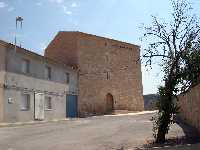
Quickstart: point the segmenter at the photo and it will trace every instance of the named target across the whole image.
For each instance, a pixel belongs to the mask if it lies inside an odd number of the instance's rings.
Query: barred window
[[[52,101],[51,97],[46,96],[45,99],[45,110],[52,110]]]
[[[30,108],[30,95],[28,94],[22,94],[21,99],[20,105],[20,109],[23,111],[28,111]]]

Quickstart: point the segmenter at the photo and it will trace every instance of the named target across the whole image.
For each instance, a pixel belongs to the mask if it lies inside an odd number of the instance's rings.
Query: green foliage
[[[157,139],[157,134],[160,127],[164,127],[161,129],[166,132],[164,133],[168,133],[168,132],[170,128],[170,125],[174,123],[175,122],[174,117],[179,111],[180,107],[179,108],[176,102],[174,97],[174,101],[172,103],[167,100],[166,88],[162,86],[160,87],[159,88],[159,101],[157,102],[158,112],[155,116],[153,116],[151,120],[153,123],[153,130],[152,128],[154,138]],[[168,113],[170,117],[168,117],[167,113]],[[166,128],[166,129],[164,128],[165,126]]]
[[[165,135],[169,132],[170,125],[174,123],[174,119],[173,118],[176,113],[178,113],[179,108],[174,100],[177,100],[177,95],[188,90],[191,87],[196,84],[200,81],[200,26],[197,19],[194,15],[190,15],[191,6],[187,0],[171,0],[172,8],[173,12],[171,14],[173,19],[168,23],[161,21],[156,17],[152,17],[152,25],[148,27],[144,27],[145,31],[144,36],[145,40],[149,41],[148,47],[144,49],[146,51],[142,58],[146,59],[146,66],[151,66],[154,58],[161,58],[162,61],[160,63],[163,68],[164,75],[163,79],[165,83],[164,86],[159,88],[159,92],[160,98],[158,104],[159,113],[152,119],[154,127],[153,126],[154,135],[157,143],[161,143],[165,142]]]

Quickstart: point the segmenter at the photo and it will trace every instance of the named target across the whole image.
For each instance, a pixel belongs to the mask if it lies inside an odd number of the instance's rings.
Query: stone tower
[[[48,57],[52,59],[61,61],[66,64],[78,67],[79,71],[79,88],[78,105],[79,115],[82,116],[89,114],[103,114],[111,111],[114,109],[119,110],[123,110],[140,111],[144,109],[143,93],[142,82],[141,65],[139,59],[140,54],[140,50],[139,46],[115,40],[97,36],[80,32],[67,32],[63,31],[58,33],[51,43],[48,46],[45,51],[45,57]]]

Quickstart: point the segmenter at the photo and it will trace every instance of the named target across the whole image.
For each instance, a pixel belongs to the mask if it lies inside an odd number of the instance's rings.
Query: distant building
[[[139,111],[144,109],[143,93],[142,82],[141,65],[139,60],[140,54],[140,50],[139,46],[93,35],[83,33],[79,32],[59,32],[53,40],[45,50],[45,57],[55,60],[59,60],[68,65],[73,66],[78,69],[78,86],[79,90],[78,99],[78,110],[79,116],[85,116],[89,114],[102,114],[110,112],[114,110],[124,110]]]
[[[0,40],[0,122],[13,122],[22,121],[41,120],[62,119],[67,117],[71,115],[68,108],[67,110],[68,104],[65,99],[72,100],[77,97],[77,72],[76,70],[57,61],[49,59],[27,50],[19,47],[17,47],[15,51],[15,46],[9,43]]]

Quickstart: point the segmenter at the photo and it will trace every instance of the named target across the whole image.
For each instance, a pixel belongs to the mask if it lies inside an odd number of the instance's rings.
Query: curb
[[[72,120],[67,118],[65,119],[57,119],[51,120],[37,121],[22,122],[8,123],[0,123],[0,128],[3,127],[14,127],[28,125],[42,124],[47,123],[59,122],[63,121],[67,121]]]
[[[64,121],[77,120],[77,118],[66,118],[64,119],[56,119],[50,120],[36,121],[22,122],[6,123],[0,123],[0,128],[7,127],[15,127],[29,125],[41,124],[48,123],[54,123]],[[148,111],[136,112],[132,113],[134,112],[122,114],[105,115],[102,116],[111,116],[115,117],[124,116],[132,116],[139,115],[148,114],[152,114],[157,112],[157,110],[155,111]],[[91,116],[94,117],[99,117],[97,116]]]
[[[111,115],[113,114],[109,115],[103,115],[106,116],[131,116],[140,115],[149,114],[153,114],[159,112],[156,110],[154,111],[146,111],[138,112],[134,112],[122,114],[115,114]]]

